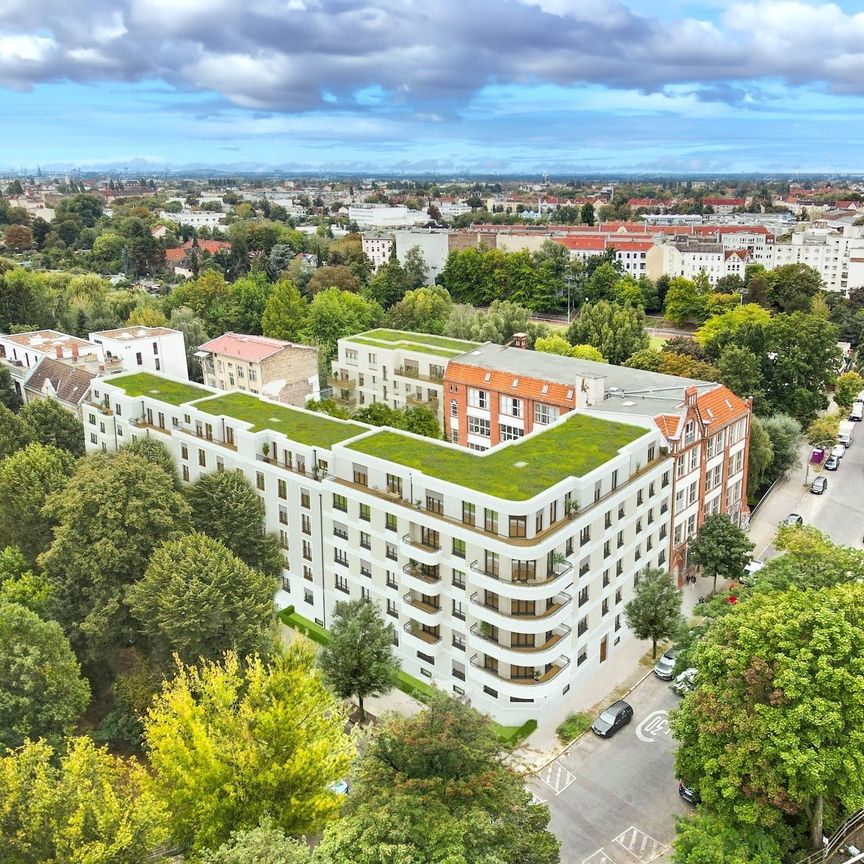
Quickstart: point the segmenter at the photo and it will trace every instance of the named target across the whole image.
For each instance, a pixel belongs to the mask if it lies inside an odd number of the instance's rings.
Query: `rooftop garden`
[[[352,342],[388,349],[399,348],[450,358],[464,353],[478,347],[480,343],[464,340],[427,334],[378,328],[349,337]]]
[[[420,470],[426,475],[506,500],[527,500],[570,476],[583,476],[615,456],[620,448],[646,434],[646,429],[581,414],[573,414],[564,422],[508,446],[483,454],[465,449],[451,447],[432,441],[421,441],[393,431],[381,431],[346,445],[350,449]]]
[[[179,405],[199,399],[210,394],[210,390],[204,388],[188,382],[179,382],[147,372],[139,372],[111,378],[108,383],[115,385],[121,389],[129,396],[134,397],[147,396],[174,405]]]
[[[327,448],[336,443],[366,431],[366,427],[350,422],[333,419],[322,414],[318,414],[268,402],[248,393],[233,392],[196,402],[194,407],[206,413],[230,417],[251,424],[254,432],[266,429],[283,434],[296,443]]]

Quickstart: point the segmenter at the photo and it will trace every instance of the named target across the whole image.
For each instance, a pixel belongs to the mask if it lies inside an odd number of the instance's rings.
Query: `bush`
[[[572,713],[557,727],[556,733],[561,742],[566,744],[574,740],[586,732],[591,728],[592,720],[591,716],[587,712]]]

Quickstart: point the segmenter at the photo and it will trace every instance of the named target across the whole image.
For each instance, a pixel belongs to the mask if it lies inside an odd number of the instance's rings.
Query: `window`
[[[502,394],[500,397],[500,413],[504,415],[520,418],[523,416],[523,404],[521,399]]]
[[[509,515],[509,536],[522,538],[526,537],[526,533],[527,529],[525,516],[519,516]]]
[[[198,462],[201,467],[206,467],[206,452],[202,449],[198,449]],[[259,487],[262,488],[264,487]]]
[[[587,660],[587,647],[583,646],[579,651],[577,658],[577,666],[579,666]]]
[[[443,514],[443,498],[440,494],[427,491],[426,496],[426,510],[430,512],[439,514],[439,515]]]
[[[188,465],[183,464],[182,469],[182,476],[184,481],[189,481],[190,477],[189,469]],[[95,439],[95,435],[91,435],[92,443],[96,443]]]
[[[468,393],[468,402],[469,406],[484,409],[489,409],[489,395],[487,391],[474,388],[469,388]]]
[[[360,534],[360,547],[369,550],[371,549],[371,536],[367,532],[361,531]]]
[[[452,634],[452,645],[459,650],[465,651],[465,638],[463,634],[454,631]],[[462,664],[453,663],[453,676],[461,680],[465,681],[465,670],[456,668]]]
[[[466,557],[466,544],[464,540],[453,538],[452,547],[452,554],[457,557],[464,558]]]
[[[313,592],[307,589],[304,592],[304,602],[309,605],[313,604]]]
[[[604,559],[609,557],[611,553],[611,542],[608,540],[604,542],[603,551],[603,555]]]
[[[583,606],[588,602],[589,598],[589,588],[590,587],[586,586],[579,590],[578,599],[578,606]]]
[[[284,500],[287,500],[287,484],[285,480],[279,478],[278,483],[278,497]]]
[[[502,442],[514,440],[517,440],[523,437],[524,433],[524,429],[501,423],[503,424],[499,424],[499,437]]]
[[[282,549],[289,549],[288,540],[288,534],[286,530],[280,528],[279,533],[279,544]]]
[[[610,529],[612,522],[612,515],[610,510],[605,513],[604,524],[604,529]]]
[[[343,592],[349,594],[348,581],[346,576],[340,574],[336,574],[335,579],[335,586],[336,590]]]
[[[452,569],[452,586],[463,589],[465,588],[465,574],[462,570]]]
[[[603,576],[602,587],[607,587],[610,583],[610,577],[608,569],[603,572]]]
[[[301,490],[300,496],[301,502],[301,507],[306,509],[310,509],[310,493],[306,490]]]
[[[311,517],[307,514],[301,514],[301,529],[302,533],[307,535],[311,535]]]
[[[661,488],[665,488],[669,485],[670,479],[670,472],[666,471],[662,476],[661,483]]]
[[[359,506],[359,516],[360,520],[365,521],[371,521],[371,510],[370,505],[361,503]]]
[[[399,476],[387,473],[387,491],[392,494],[397,495],[401,497],[402,493],[402,480]]]
[[[468,418],[468,433],[478,435],[484,437],[490,437],[491,433],[491,425],[489,419],[480,418],[469,415]]]
[[[370,562],[361,560],[360,565],[360,574],[367,578],[372,578],[372,571]]]
[[[590,526],[584,526],[580,531],[580,546],[586,545],[590,540]]]
[[[546,425],[558,419],[560,411],[558,407],[546,405],[541,403],[534,403],[534,424]]]
[[[184,460],[188,460],[188,448],[186,444],[182,442],[181,447],[181,458]]]
[[[498,534],[498,512],[484,507],[484,530],[488,533]]]
[[[476,506],[475,504],[463,501],[462,510],[462,523],[473,526],[476,524]]]
[[[353,483],[364,486],[368,486],[368,474],[366,466],[356,465],[353,465]]]
[[[311,542],[307,540],[302,540],[302,556],[304,560],[312,560],[312,547]]]
[[[458,417],[458,404],[457,400],[450,400],[450,417]]]
[[[683,525],[680,524],[675,527],[674,533],[674,537],[673,541],[675,546],[681,545],[682,539]]]
[[[396,589],[398,588],[398,584],[396,576],[394,572],[388,570],[386,573],[386,587]]]
[[[278,517],[280,524],[288,525],[288,519],[287,508],[281,505],[280,504],[278,511]]]
[[[465,604],[463,600],[452,599],[452,611],[453,617],[464,621],[466,617]]]
[[[587,632],[588,628],[588,619],[585,615],[578,623],[577,628],[577,636],[583,635]]]
[[[616,615],[615,618],[614,630],[617,632],[621,629],[621,624],[620,615]]]
[[[621,548],[624,544],[624,533],[622,529],[617,535],[617,548]]]
[[[397,529],[397,518],[394,514],[388,513],[385,516],[385,527],[387,530],[396,531]]]
[[[138,352],[137,354],[136,352],[136,365],[141,366],[143,365],[143,360],[142,353]]]
[[[348,559],[347,552],[341,549],[334,549],[334,562],[347,567],[348,565]]]
[[[398,618],[398,613],[397,608],[396,601],[391,599],[387,599],[386,604],[386,609],[387,615],[392,616],[390,617]]]
[[[347,513],[347,497],[343,495],[337,493],[333,493],[333,508],[339,510]]]
[[[313,573],[311,568],[307,565],[303,565],[303,579],[309,581],[313,581]]]
[[[686,423],[685,427],[684,442],[685,446],[688,446],[694,443],[695,437],[695,422],[691,420]]]
[[[622,601],[622,591],[620,588],[616,590],[614,600],[616,605],[620,604]]]

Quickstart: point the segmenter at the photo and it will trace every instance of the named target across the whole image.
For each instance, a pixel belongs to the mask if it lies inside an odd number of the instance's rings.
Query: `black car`
[[[824,465],[825,470],[834,471],[838,470],[840,465],[840,461],[836,456],[830,455],[826,460]]]
[[[631,721],[633,716],[633,709],[626,701],[619,700],[608,707],[596,718],[591,727],[593,732],[602,737],[610,737]]]
[[[781,527],[792,527],[804,524],[803,523],[803,519],[799,514],[795,513],[791,513],[780,523]]]
[[[695,806],[701,803],[701,799],[697,791],[692,788],[687,786],[683,781],[679,781],[678,786],[678,793],[681,798],[687,802]]]

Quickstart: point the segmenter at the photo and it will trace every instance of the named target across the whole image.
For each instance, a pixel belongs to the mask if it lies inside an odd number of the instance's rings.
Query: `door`
[[[599,659],[600,663],[604,663],[607,658],[607,644],[608,636],[604,636],[600,644],[600,652]]]

